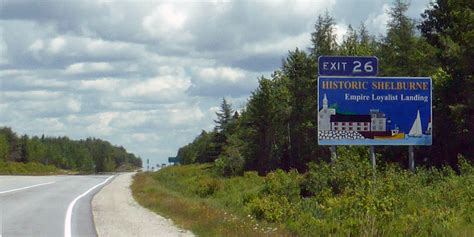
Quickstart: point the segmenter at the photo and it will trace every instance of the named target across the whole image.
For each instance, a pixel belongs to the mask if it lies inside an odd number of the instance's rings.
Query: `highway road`
[[[71,237],[79,236],[84,237],[97,236],[92,215],[91,200],[95,193],[99,191],[101,187],[111,180],[113,176],[107,175],[89,175],[87,176],[0,176],[0,237],[21,237],[38,236],[53,237],[57,236],[66,237]]]

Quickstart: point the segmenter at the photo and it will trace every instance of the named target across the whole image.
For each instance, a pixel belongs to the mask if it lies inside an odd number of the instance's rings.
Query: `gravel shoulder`
[[[110,183],[104,187],[100,192],[96,194],[92,201],[93,216],[98,236],[101,237],[123,237],[135,236],[139,237],[160,236],[195,236],[189,231],[180,229],[173,224],[172,221],[156,214],[141,206],[133,199],[130,187],[134,173],[126,173],[118,176]]]

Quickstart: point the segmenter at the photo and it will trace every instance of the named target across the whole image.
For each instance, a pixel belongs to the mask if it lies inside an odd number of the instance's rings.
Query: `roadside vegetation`
[[[279,225],[258,221],[244,209],[243,196],[247,194],[253,195],[263,184],[264,179],[251,172],[242,177],[224,178],[212,173],[212,164],[202,164],[200,165],[175,166],[162,169],[155,173],[145,172],[136,174],[131,188],[134,198],[143,206],[165,217],[172,219],[174,223],[183,228],[188,229],[198,236],[289,236],[289,232],[281,229]]]
[[[309,170],[303,175],[294,170],[288,172],[277,170],[269,173],[264,177],[258,176],[256,172],[246,172],[243,176],[231,177],[224,177],[218,174],[213,164],[174,166],[166,168],[154,173],[140,173],[135,176],[132,188],[135,199],[142,205],[162,215],[172,219],[178,225],[200,236],[395,236],[474,236],[474,168],[464,160],[460,164],[461,174],[457,175],[453,170],[447,167],[441,170],[420,168],[414,173],[404,170],[393,164],[382,165],[374,172],[367,158],[369,154],[362,149],[348,148],[339,148],[340,158],[331,163],[309,163]]]
[[[66,172],[51,165],[45,165],[40,163],[34,162],[25,163],[17,162],[8,162],[0,161],[0,175],[50,175],[65,174]]]
[[[41,174],[60,173],[60,170],[67,170],[74,173],[87,173],[117,171],[128,171],[136,169],[142,165],[141,159],[133,154],[126,151],[123,147],[115,146],[106,141],[93,138],[78,141],[72,140],[67,137],[52,137],[38,136],[28,137],[27,135],[19,136],[8,127],[0,127],[0,174]]]
[[[173,219],[176,223],[202,236],[260,236],[264,235],[331,236],[474,236],[474,178],[473,174],[474,148],[474,78],[473,4],[469,1],[435,0],[422,15],[421,22],[407,16],[409,5],[406,1],[395,0],[389,12],[386,36],[371,36],[362,23],[356,30],[350,26],[341,43],[336,43],[335,20],[327,13],[317,18],[311,38],[312,44],[308,51],[297,49],[289,52],[281,67],[273,72],[270,78],[261,77],[257,88],[252,93],[246,105],[236,111],[224,98],[217,113],[216,126],[212,131],[203,131],[190,143],[180,148],[177,157],[183,165],[166,168],[155,173],[138,173],[132,185],[134,196],[142,205]],[[413,172],[407,170],[407,147],[377,147],[377,170],[371,169],[367,147],[337,147],[337,160],[331,160],[329,148],[317,144],[318,119],[317,94],[318,57],[324,55],[376,55],[379,60],[379,76],[428,76],[433,78],[433,145],[415,148],[417,169]]]

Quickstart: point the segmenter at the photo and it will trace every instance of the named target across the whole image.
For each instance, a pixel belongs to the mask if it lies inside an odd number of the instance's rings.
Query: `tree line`
[[[269,78],[261,76],[258,87],[253,93],[239,115],[224,98],[217,116],[216,125],[213,131],[203,131],[190,143],[179,149],[178,156],[184,164],[194,163],[215,162],[215,166],[225,175],[239,174],[246,170],[255,170],[262,174],[280,168],[285,170],[294,169],[304,172],[309,162],[328,161],[330,155],[329,148],[317,145],[317,93],[318,57],[324,55],[341,55],[378,56],[380,67],[379,76],[431,76],[433,80],[433,146],[415,148],[417,164],[439,167],[448,164],[456,170],[459,156],[463,156],[472,162],[474,158],[474,95],[473,64],[474,40],[472,36],[474,32],[473,5],[472,1],[463,0],[459,1],[437,0],[425,10],[419,23],[407,16],[409,5],[406,1],[396,0],[388,12],[390,16],[386,35],[377,37],[370,35],[362,22],[358,28],[349,27],[340,44],[336,42],[335,21],[328,13],[318,16],[311,37],[312,46],[307,50],[296,49],[288,53],[280,68],[275,70]],[[403,147],[378,147],[377,152],[383,154],[383,159],[389,162],[399,162],[402,166],[406,166],[407,149]]]
[[[142,166],[142,161],[140,157],[137,157],[133,154],[128,152],[121,146],[115,146],[104,140],[93,138],[88,138],[85,140],[72,140],[67,137],[51,137],[39,136],[28,137],[27,135],[19,136],[8,127],[0,127],[0,162],[24,162],[22,163],[35,162],[47,165],[53,165],[57,168],[71,170],[76,170],[84,172],[104,172],[125,169]]]

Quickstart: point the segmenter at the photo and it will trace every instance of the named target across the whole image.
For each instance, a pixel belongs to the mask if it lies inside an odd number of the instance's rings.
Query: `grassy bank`
[[[289,236],[287,232],[282,230],[278,224],[270,224],[256,220],[243,209],[243,196],[255,193],[265,180],[252,172],[243,177],[230,178],[226,179],[215,176],[211,170],[211,165],[202,165],[178,166],[166,168],[156,173],[139,173],[135,176],[132,188],[134,198],[142,205],[166,217],[170,218],[178,225],[200,236]]]
[[[383,165],[374,173],[365,155],[346,155],[341,152],[341,159],[331,164],[313,164],[306,174],[278,171],[269,174],[265,177],[260,177],[253,173],[247,173],[242,177],[224,178],[215,174],[211,165],[195,165],[170,167],[155,173],[145,173],[137,175],[132,186],[134,196],[140,204],[174,220],[179,225],[201,236],[261,236],[268,235],[283,236],[287,235],[306,236],[330,235],[381,236],[474,236],[474,174],[472,166],[464,163],[461,170],[462,174],[457,176],[451,169],[435,170],[418,169],[414,174],[391,165]]]
[[[50,165],[44,165],[39,163],[33,162],[26,163],[14,162],[6,162],[0,161],[0,175],[47,175],[64,174],[64,171],[59,169],[54,166]]]

